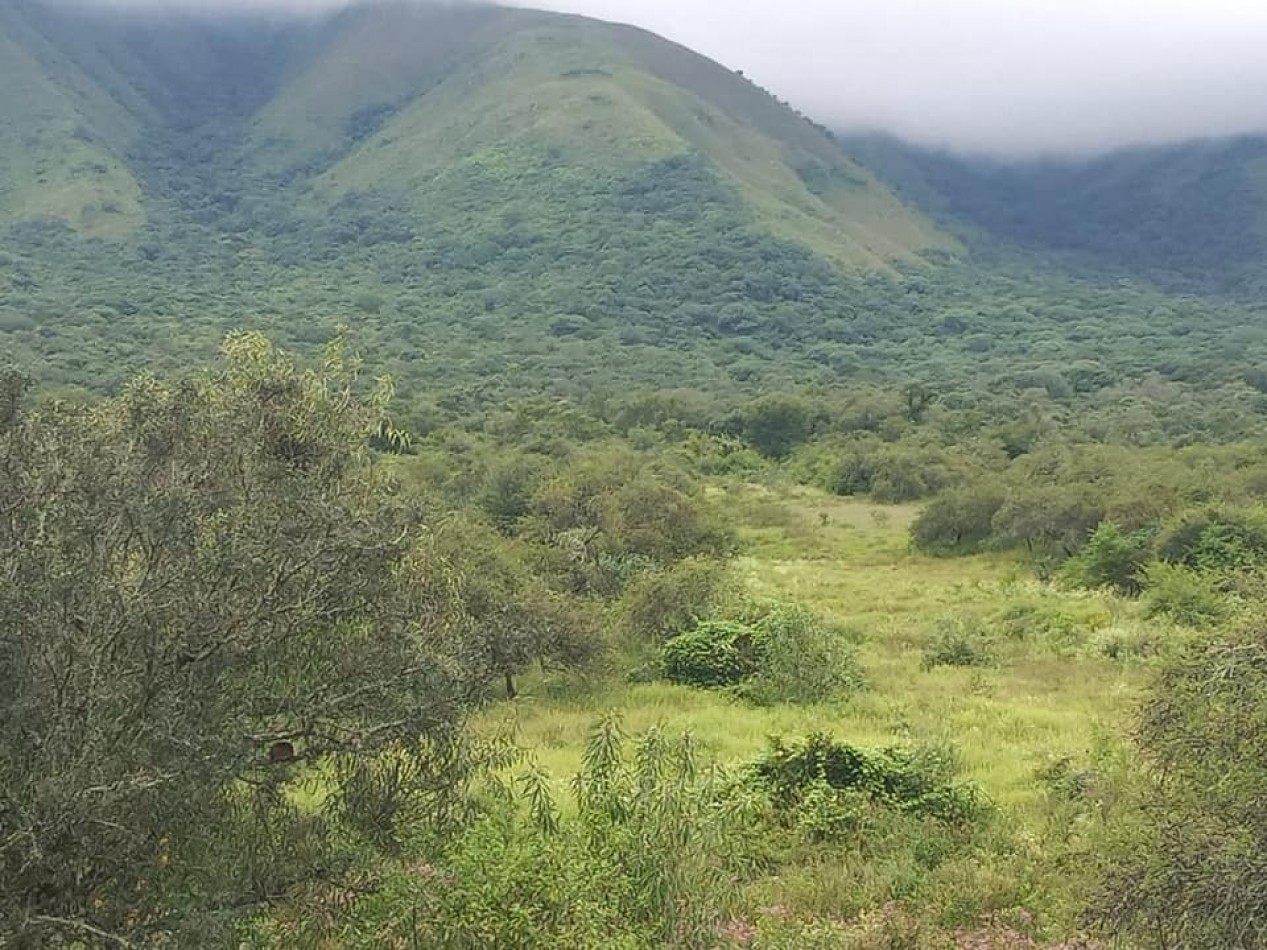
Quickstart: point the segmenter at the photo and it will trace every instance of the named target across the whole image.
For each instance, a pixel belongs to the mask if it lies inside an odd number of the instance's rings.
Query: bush
[[[1267,840],[1267,813],[1262,806],[1267,783],[1267,638],[1259,627],[1201,638],[1165,664],[1145,701],[1135,733],[1140,749],[1125,812],[1121,807],[1102,887],[1093,900],[1093,916],[1103,928],[1137,947],[1260,948],[1267,945],[1267,867],[1262,858],[1262,843]]]
[[[967,553],[984,546],[991,539],[993,519],[1004,503],[1003,495],[990,489],[974,487],[950,492],[931,502],[916,519],[911,528],[913,542],[918,549],[927,553]]]
[[[1220,591],[1214,577],[1181,566],[1158,562],[1149,566],[1145,573],[1145,588],[1147,592],[1147,612],[1150,617],[1163,616],[1183,625],[1197,627],[1218,623],[1228,615],[1229,607],[1226,596]]]
[[[741,686],[740,692],[746,698],[761,704],[823,702],[863,687],[864,680],[844,630],[826,625],[810,611],[798,605],[776,602],[758,607],[760,612],[752,622],[756,642],[761,645],[764,653],[759,673]]]
[[[924,652],[921,668],[927,671],[939,666],[968,667],[986,667],[994,665],[996,661],[993,649],[992,639],[979,622],[956,619],[944,619],[938,622],[936,633]]]
[[[618,950],[672,946],[715,946],[718,910],[746,868],[739,862],[752,830],[768,807],[762,794],[722,779],[722,772],[700,768],[690,736],[671,738],[656,730],[632,740],[623,735],[616,720],[608,718],[592,728],[580,772],[570,784],[573,799],[566,808],[556,805],[550,776],[530,767],[504,786],[490,781],[484,813],[450,843],[427,856],[411,855],[359,891],[338,893],[338,903],[298,895],[281,920],[263,916],[256,922],[257,946],[422,947],[458,950],[476,947],[608,947]]]
[[[667,642],[660,663],[666,677],[672,682],[704,688],[737,687],[741,697],[761,704],[824,702],[864,685],[844,630],[825,626],[813,613],[798,605],[776,602],[752,604],[735,619],[709,621]]]
[[[767,787],[777,808],[793,814],[806,803],[806,794],[825,785],[835,790],[861,792],[877,803],[907,814],[958,824],[970,823],[980,817],[986,805],[977,788],[954,782],[959,763],[950,750],[930,748],[916,749],[893,747],[875,750],[862,749],[817,733],[796,743],[788,744],[779,738],[772,738],[768,752],[754,763],[757,774]]]
[[[1010,606],[999,617],[998,621],[1001,632],[1010,639],[1029,643],[1045,645],[1058,655],[1065,656],[1073,655],[1085,644],[1088,631],[1096,626],[1098,622],[1091,620],[1082,620],[1061,610],[1035,604],[1019,603]]]
[[[1105,521],[1098,526],[1083,549],[1063,566],[1060,573],[1062,579],[1071,586],[1092,589],[1108,588],[1132,596],[1137,595],[1142,589],[1141,573],[1149,558],[1150,532],[1142,531],[1126,534],[1114,523]]]
[[[690,558],[666,568],[641,574],[629,583],[617,607],[620,624],[629,635],[640,641],[660,643],[691,630],[705,617],[713,615],[731,589],[731,579],[724,563],[708,559]]]
[[[665,645],[663,655],[665,675],[671,682],[704,688],[714,688],[735,685],[755,675],[765,661],[767,644],[753,628],[745,624],[732,621],[709,621],[701,624],[691,631],[673,638]]]
[[[805,402],[798,398],[780,395],[770,395],[757,400],[748,407],[743,416],[743,431],[745,439],[763,456],[770,458],[784,458],[796,447],[808,439],[812,430],[812,421],[809,409]]]
[[[1168,522],[1157,541],[1157,556],[1164,561],[1204,570],[1235,570],[1259,567],[1267,563],[1267,518],[1261,510],[1207,509],[1194,512],[1187,512]]]

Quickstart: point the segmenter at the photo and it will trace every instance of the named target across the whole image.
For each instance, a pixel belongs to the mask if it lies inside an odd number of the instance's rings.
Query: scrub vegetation
[[[140,15],[19,1],[0,6],[0,353],[0,555],[0,945],[18,947],[844,948],[848,950],[1158,950],[1267,947],[1262,802],[1267,790],[1267,460],[1267,339],[1252,253],[1184,258],[1188,237],[1250,226],[1258,152],[1247,144],[1086,165],[1078,194],[1119,181],[1123,200],[1056,223],[1007,216],[1038,170],[998,175],[874,143],[842,143],[739,75],[645,33],[586,20],[490,7],[360,7],[322,19]],[[1195,224],[1190,235],[1157,234],[1139,193]]]

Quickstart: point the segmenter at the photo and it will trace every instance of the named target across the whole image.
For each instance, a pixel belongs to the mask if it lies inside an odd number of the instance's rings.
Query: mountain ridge
[[[218,137],[203,143],[240,159],[222,178],[252,177],[337,200],[345,191],[338,179],[413,193],[420,180],[397,181],[401,163],[378,162],[372,173],[329,173],[340,160],[364,160],[369,148],[409,137],[415,173],[435,151],[440,130],[451,137],[463,118],[502,110],[491,136],[559,123],[554,142],[576,140],[605,123],[611,140],[602,161],[636,157],[650,162],[693,151],[738,192],[758,224],[785,239],[801,241],[842,266],[885,269],[892,261],[916,262],[924,250],[953,251],[957,245],[896,199],[867,171],[839,151],[821,131],[722,66],[635,28],[538,11],[482,6],[433,7],[389,3],[360,5],[323,18],[203,20],[186,16],[63,11],[25,0],[0,21],[6,44],[35,33],[49,52],[34,79],[52,100],[63,89],[96,82],[94,114],[111,118],[89,136],[112,177],[95,184],[77,209],[73,192],[60,203],[10,203],[11,219],[49,215],[96,237],[138,230],[159,166],[199,160],[197,136],[214,126]],[[91,126],[72,105],[53,141],[32,147],[28,165],[43,169],[69,138]],[[112,227],[90,227],[91,214],[119,206],[119,193],[131,196]],[[17,127],[37,122],[4,96],[0,115]],[[426,113],[431,125],[402,134],[393,125],[413,110]],[[31,171],[19,193],[47,193],[47,176]],[[460,149],[442,157],[450,163],[472,157]],[[624,124],[644,134],[625,140]],[[60,169],[72,179],[82,162]],[[567,96],[564,85],[581,86],[578,94]]]
[[[1032,260],[1103,280],[1143,279],[1171,292],[1261,298],[1267,290],[1267,135],[1244,135],[1129,148],[1091,156],[1012,160],[961,156],[908,144],[884,135],[844,135],[845,145],[900,195],[955,233],[979,256],[994,259],[1014,257],[1019,250]]]

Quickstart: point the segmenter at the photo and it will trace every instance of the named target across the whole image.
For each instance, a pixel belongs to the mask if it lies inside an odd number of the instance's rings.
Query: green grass
[[[1116,746],[1147,674],[1142,662],[1110,660],[1097,645],[1104,630],[1134,628],[1138,607],[1111,596],[1068,593],[1028,579],[1024,566],[1003,555],[939,560],[912,553],[905,534],[916,508],[878,506],[800,488],[725,487],[727,508],[740,520],[747,549],[738,566],[755,594],[802,601],[862,640],[858,655],[870,688],[844,701],[824,706],[757,708],[718,694],[659,683],[634,685],[611,680],[586,684],[547,679],[530,682],[522,698],[488,713],[488,722],[514,723],[522,743],[562,787],[578,769],[587,730],[600,713],[618,710],[626,730],[637,733],[658,725],[695,734],[704,753],[720,763],[741,763],[761,753],[769,737],[825,732],[865,747],[907,743],[951,744],[960,754],[964,778],[978,785],[998,808],[1005,840],[990,857],[956,865],[973,883],[928,876],[922,901],[950,901],[961,885],[987,901],[1007,890],[999,876],[1034,874],[1035,902],[1052,920],[1073,907],[1055,896],[1077,888],[1076,871],[1062,866],[1069,827],[1052,827],[1052,805],[1036,772],[1064,757],[1086,767],[1101,748]],[[1002,644],[997,666],[921,670],[923,648],[938,617],[995,617],[1018,604],[1041,616],[1057,613],[1073,618],[1085,636],[1061,649],[1039,637]],[[842,852],[834,858],[818,855],[805,867],[785,868],[781,877],[757,885],[762,899],[815,913],[855,912],[862,879],[879,891],[893,887],[895,870],[872,866]]]

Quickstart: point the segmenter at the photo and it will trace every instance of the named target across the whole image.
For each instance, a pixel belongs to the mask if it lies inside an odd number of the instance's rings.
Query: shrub
[[[739,695],[758,704],[823,702],[864,685],[845,631],[825,625],[812,612],[798,605],[778,602],[750,604],[737,618],[708,621],[666,643],[660,664],[669,681],[705,688],[737,687]]]
[[[1091,589],[1108,588],[1132,596],[1137,595],[1142,587],[1141,573],[1149,558],[1150,532],[1142,531],[1126,534],[1114,523],[1106,521],[1101,523],[1092,534],[1086,546],[1063,566],[1060,573],[1061,578],[1071,586]]]
[[[1079,619],[1061,610],[1035,604],[1017,603],[1005,610],[999,618],[1000,631],[1010,639],[1032,643],[1046,645],[1058,655],[1064,656],[1073,655],[1086,641],[1088,629],[1095,626],[1094,622]]]
[[[752,627],[735,621],[706,621],[687,633],[675,637],[665,645],[663,654],[665,674],[674,683],[705,688],[714,688],[735,685],[756,674],[761,668],[766,656],[766,644]]]
[[[812,420],[808,406],[799,398],[781,395],[769,395],[761,398],[750,405],[743,414],[743,436],[760,454],[768,458],[782,458],[787,456],[795,447],[808,439],[812,430]]]
[[[506,784],[490,783],[483,813],[448,844],[423,856],[411,854],[358,892],[341,892],[338,904],[297,895],[283,920],[259,918],[255,946],[423,947],[458,950],[475,947],[608,947],[618,950],[670,946],[714,946],[720,907],[745,869],[741,859],[752,831],[768,807],[763,794],[726,780],[720,771],[700,768],[690,736],[675,738],[654,730],[633,740],[623,735],[616,720],[610,717],[592,727],[580,772],[573,779],[571,807],[557,807],[549,776],[531,767]]]
[[[1196,512],[1187,512],[1168,522],[1157,541],[1156,548],[1157,556],[1164,561],[1204,570],[1234,570],[1258,567],[1267,564],[1267,517],[1261,510],[1204,509]]]
[[[824,784],[834,790],[861,792],[880,805],[914,816],[931,818],[955,824],[969,823],[980,817],[986,805],[977,788],[954,782],[959,763],[951,750],[931,748],[914,749],[893,747],[869,751],[817,733],[791,745],[773,737],[768,751],[755,763],[756,773],[767,786],[777,809],[793,814],[805,804],[807,793],[817,788],[819,795]]]
[[[939,666],[968,667],[985,667],[993,665],[996,661],[990,636],[978,622],[952,618],[939,621],[935,635],[924,651],[921,668],[927,671]]]
[[[729,592],[731,579],[724,563],[708,559],[690,558],[663,569],[643,573],[629,583],[617,607],[620,624],[635,639],[659,643],[689,631],[699,623],[701,618],[712,615]]]
[[[911,528],[913,542],[918,549],[927,553],[966,553],[984,546],[991,539],[993,519],[1004,503],[1003,495],[992,490],[974,487],[950,492],[931,502],[916,519]]]
[[[844,630],[826,625],[810,611],[799,605],[776,602],[759,606],[752,624],[756,642],[763,648],[762,662],[758,674],[740,687],[743,697],[762,704],[823,702],[863,687],[864,680]]]
[[[1145,586],[1147,593],[1147,612],[1150,617],[1165,616],[1178,623],[1194,627],[1217,623],[1226,617],[1229,607],[1226,596],[1220,591],[1214,577],[1181,566],[1158,562],[1149,566],[1145,573]]]
[[[1127,811],[1119,808],[1118,834],[1110,841],[1105,879],[1093,902],[1093,919],[1129,946],[1251,948],[1267,947],[1267,866],[1262,859],[1262,842],[1267,840],[1267,813],[1262,806],[1267,780],[1267,638],[1258,626],[1234,633],[1202,637],[1165,664],[1147,697],[1135,733],[1140,751]]]

